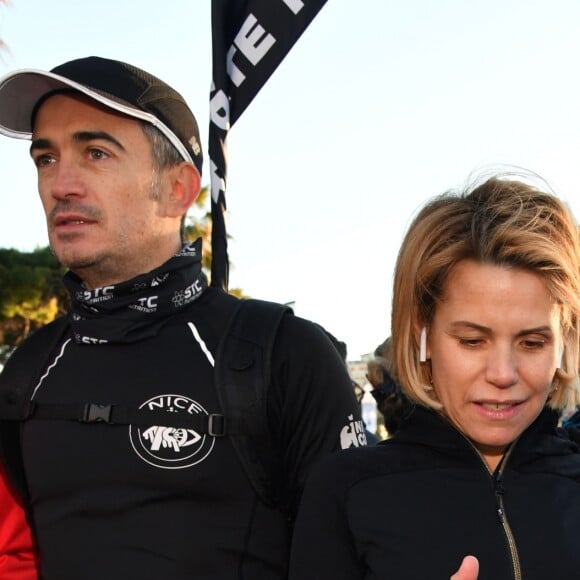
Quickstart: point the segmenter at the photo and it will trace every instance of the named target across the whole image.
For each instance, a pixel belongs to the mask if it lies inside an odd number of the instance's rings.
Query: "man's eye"
[[[44,167],[53,163],[54,161],[54,157],[48,154],[43,154],[38,156],[33,159],[35,166],[39,168]]]
[[[99,149],[90,149],[89,152],[91,159],[98,160],[107,158],[108,156],[105,152]]]

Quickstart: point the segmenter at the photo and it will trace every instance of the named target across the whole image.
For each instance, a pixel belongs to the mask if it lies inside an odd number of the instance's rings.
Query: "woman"
[[[37,576],[36,567],[33,552],[31,534],[22,508],[16,501],[6,483],[4,472],[0,466],[0,580],[36,580]]]
[[[578,227],[566,206],[557,198],[513,177],[495,176],[462,192],[449,192],[429,202],[414,219],[402,244],[395,269],[391,326],[394,356],[393,377],[416,406],[391,439],[372,448],[336,453],[318,467],[307,486],[295,528],[290,576],[292,580],[419,579],[449,579],[468,554],[458,578],[476,578],[479,561],[479,580],[577,578],[580,570],[580,452],[557,426],[560,413],[579,403],[580,255]]]

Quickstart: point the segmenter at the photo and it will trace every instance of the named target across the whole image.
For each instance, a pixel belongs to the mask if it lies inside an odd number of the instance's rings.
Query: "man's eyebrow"
[[[31,157],[35,149],[46,149],[50,148],[51,143],[49,139],[40,138],[32,141],[29,151]]]
[[[110,134],[106,132],[100,131],[83,131],[73,134],[73,140],[77,142],[84,142],[96,140],[103,140],[113,144],[122,150],[126,150],[125,149],[122,144],[114,137]]]
[[[87,142],[97,140],[101,140],[106,141],[114,145],[124,151],[125,149],[123,145],[114,137],[109,133],[101,131],[80,131],[73,134],[73,141],[78,142]],[[52,144],[51,139],[39,138],[32,141],[30,148],[30,154],[32,155],[33,151],[39,149],[46,149],[51,148]]]

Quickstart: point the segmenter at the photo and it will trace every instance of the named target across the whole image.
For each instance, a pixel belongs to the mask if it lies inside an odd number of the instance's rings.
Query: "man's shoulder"
[[[281,322],[275,346],[275,352],[285,352],[291,355],[295,355],[301,358],[319,357],[330,358],[338,363],[345,365],[338,347],[334,342],[334,337],[321,325],[313,321],[295,315],[293,316],[285,316]]]
[[[63,335],[68,327],[67,320],[59,318],[51,323],[42,327],[29,336],[16,350],[9,358],[0,375],[0,417],[9,419],[20,418],[22,410],[21,403],[31,393],[34,383],[40,376],[48,358],[62,340]]]
[[[40,357],[49,354],[49,350],[59,342],[69,326],[68,316],[61,316],[34,331],[18,346],[7,362],[6,368],[26,358],[28,360],[36,356]]]
[[[45,340],[50,337],[63,332],[70,326],[68,315],[61,315],[49,323],[39,328],[29,335],[23,343],[23,345],[33,341],[38,341]]]
[[[199,317],[207,319],[208,324],[221,336],[231,331],[235,320],[239,329],[243,324],[245,336],[268,332],[271,324],[275,329],[275,337],[271,354],[276,358],[296,358],[300,360],[321,357],[341,360],[336,346],[332,344],[331,335],[322,326],[310,320],[295,315],[289,305],[259,298],[241,299],[215,287],[210,287],[193,307],[198,308]],[[184,316],[190,315],[185,311]]]
[[[241,298],[228,293],[220,288],[210,286],[201,297],[184,310],[182,315],[188,318],[195,310],[198,317],[210,318],[223,324],[233,321],[234,314],[238,317],[242,312],[244,319],[250,322],[256,318],[261,318],[267,316],[269,312],[276,311],[290,310],[289,307],[283,304],[261,299],[253,298]]]

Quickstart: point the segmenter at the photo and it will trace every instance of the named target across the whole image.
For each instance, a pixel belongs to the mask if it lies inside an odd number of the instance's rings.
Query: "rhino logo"
[[[147,426],[131,426],[129,428],[129,435],[132,447],[140,458],[152,466],[165,469],[181,469],[193,466],[204,460],[212,450],[215,442],[215,437],[205,433],[198,433],[192,429],[169,427],[161,425]],[[169,413],[198,414],[208,415],[207,411],[197,402],[185,396],[172,394],[163,394],[148,400],[141,405],[139,409],[164,410]]]

